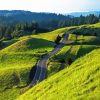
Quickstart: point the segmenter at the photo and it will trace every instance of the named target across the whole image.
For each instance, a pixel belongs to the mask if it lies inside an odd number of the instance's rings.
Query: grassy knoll
[[[100,49],[97,49],[95,50],[83,57],[75,61],[70,67],[65,69],[58,73],[54,75],[48,79],[42,82],[36,86],[34,87],[19,98],[16,100],[28,100],[26,99],[33,100],[44,100],[42,99],[49,100],[65,100],[66,97],[66,100],[84,100],[82,99],[89,100],[99,100],[100,98],[100,94],[99,96],[100,90],[100,66],[100,62],[98,58],[100,58]]]
[[[5,44],[2,50],[0,50],[0,100],[13,100],[23,92],[24,87],[28,86],[30,74],[31,69],[35,66],[37,62],[41,57],[42,55],[46,54],[54,48],[55,43],[51,42],[56,38],[59,33],[65,31],[65,27],[64,29],[60,29],[56,31],[51,32],[52,34],[55,38],[50,38],[51,36],[50,37],[49,33],[45,33],[41,35],[41,34],[35,36],[35,35],[21,37],[19,38],[7,41],[4,41],[4,45]],[[43,37],[45,37],[48,39],[43,39]],[[49,38],[47,38],[48,36]]]
[[[24,87],[28,85],[30,78],[29,80],[30,74],[30,70],[31,72],[32,67],[34,67],[39,59],[40,59],[43,54],[47,53],[53,49],[54,43],[52,43],[52,42],[41,39],[31,38],[25,38],[21,40],[20,40],[13,44],[5,48],[0,51],[0,96],[1,94],[0,99],[3,100],[9,100],[16,98],[16,96],[20,95],[21,93],[22,90],[23,92]]]

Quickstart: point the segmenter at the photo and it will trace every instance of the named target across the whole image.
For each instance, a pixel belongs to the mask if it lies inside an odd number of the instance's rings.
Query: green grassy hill
[[[98,58],[100,58],[100,49],[97,49],[95,50],[83,57],[77,60],[69,67],[54,75],[48,79],[42,82],[34,87],[19,98],[16,100],[28,100],[26,99],[33,100],[65,100],[66,97],[66,100],[99,100],[100,98],[100,94],[99,96],[100,90],[100,62]]]
[[[71,42],[67,43],[66,44],[63,48],[62,48],[60,52],[55,55],[51,58],[50,57],[48,68],[48,75],[50,75],[50,76],[54,74],[67,66],[69,66],[68,64],[68,60],[71,59],[73,63],[77,58],[79,58],[87,54],[93,50],[98,49],[96,48],[100,48],[100,37],[90,36],[86,36],[78,35],[77,37],[77,41],[76,39],[76,35],[74,34],[70,34],[69,37],[69,41],[73,41],[70,43]]]
[[[34,35],[25,36],[11,40],[5,41],[3,41],[4,45],[4,46],[0,51],[0,100],[14,100],[22,94],[30,82],[30,72],[34,73],[31,76],[34,76],[35,70],[35,66],[38,61],[41,57],[49,52],[53,49],[56,44],[54,42],[56,38],[58,35],[62,36],[66,31],[73,28],[78,28],[79,30],[77,31],[80,31],[80,28],[85,27],[97,28],[99,29],[100,28],[100,24],[98,22],[97,24],[89,25],[76,26],[72,27],[62,28],[51,32]],[[61,73],[65,72],[67,78],[67,73],[71,73],[72,74],[70,71],[71,69],[75,73],[79,73],[77,72],[79,71],[75,72],[77,70],[73,68],[78,66],[74,65],[74,61],[79,62],[80,64],[79,67],[81,67],[83,63],[81,64],[82,61],[81,58],[85,60],[86,58],[88,62],[89,61],[88,56],[84,57],[83,56],[87,55],[90,52],[94,50],[95,53],[91,53],[89,54],[93,59],[94,54],[99,52],[100,44],[100,39],[99,35],[97,36],[86,36],[80,35],[75,32],[76,33],[71,33],[69,36],[69,42],[66,42],[66,44],[61,50],[61,51],[49,59],[48,64],[48,73],[47,71],[48,81],[50,76],[53,76],[50,78],[51,83],[52,83],[55,78],[54,86],[58,85],[59,86],[56,82],[56,76],[58,80],[61,80],[63,77],[63,79],[62,83],[67,84],[67,82],[63,82],[66,80],[65,76],[61,77],[60,74]],[[41,95],[42,91],[41,86],[41,84],[43,85],[44,90],[47,89],[47,94],[49,88],[51,89],[52,86],[49,87],[49,85],[48,83],[44,84],[45,82],[43,83],[39,84],[39,88],[36,86],[37,87],[32,89],[36,91],[32,95],[36,98]],[[71,67],[69,66],[68,61],[70,59],[71,59],[73,63],[71,66],[73,67]],[[98,54],[93,60],[96,60],[99,56]],[[24,95],[27,99],[28,98],[27,95]],[[34,96],[36,92],[37,94],[38,95]],[[96,63],[93,61],[95,66]],[[57,93],[55,91],[56,95],[57,97]],[[52,97],[51,95],[50,100],[52,100],[51,97]],[[51,75],[57,74],[54,76]],[[30,95],[31,97],[29,98],[32,98],[32,96]],[[23,100],[23,96],[21,98]],[[60,70],[64,69],[63,71]],[[60,73],[57,72],[61,71]],[[68,77],[71,78],[71,77],[72,76]],[[44,86],[46,86],[48,87],[44,87]],[[51,92],[53,91],[52,89]],[[39,90],[39,95],[38,93]]]
[[[54,48],[55,44],[53,41],[54,41],[54,38],[52,38],[52,39],[51,42],[48,38],[47,40],[40,37],[40,36],[45,37],[45,35],[49,37],[50,37],[48,32],[46,35],[45,33],[42,35],[38,35],[26,36],[20,38],[7,41],[4,41],[5,44],[3,49],[1,50],[0,51],[0,100],[11,100],[12,97],[12,100],[13,100],[23,92],[24,87],[25,87],[29,84],[30,78],[29,80],[30,75],[30,71],[34,68],[37,62],[41,57],[42,55],[46,54],[52,50]],[[51,32],[53,37],[53,34],[54,34],[55,39],[61,31],[65,31],[65,27],[64,29],[61,29]],[[33,71],[33,76],[34,74],[34,72],[35,68]]]

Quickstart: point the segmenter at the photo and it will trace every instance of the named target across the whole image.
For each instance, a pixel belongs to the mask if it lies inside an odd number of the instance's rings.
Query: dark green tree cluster
[[[94,24],[98,22],[100,22],[100,16],[98,17],[93,14],[91,14],[87,16],[83,16],[81,15],[80,17],[76,17],[70,18],[66,20],[63,20],[59,21],[58,26],[59,27],[73,26],[81,25],[86,24]]]
[[[56,44],[60,44],[59,43],[61,39],[62,38],[58,35],[55,41]]]
[[[100,36],[100,29],[98,28],[85,27],[84,26],[74,31],[73,33],[78,35],[82,35],[87,36],[85,35],[90,36]]]
[[[13,15],[12,13],[12,16],[4,17],[6,16],[0,16],[0,39],[11,39],[17,37],[23,36],[26,35],[35,34],[39,33],[46,32],[54,30],[58,28],[70,26],[74,26],[86,24],[93,24],[99,22],[100,22],[100,15],[98,16],[94,16],[96,15],[91,14],[87,16],[82,16],[82,15],[79,17],[68,16],[53,14],[36,13],[34,14],[29,13],[25,15],[21,13],[20,15]]]
[[[0,39],[0,49],[2,49],[3,45],[3,43]]]
[[[0,39],[7,39],[5,40],[11,39],[16,37],[25,36],[23,35],[37,34],[39,32],[47,32],[48,30],[44,28],[44,29],[39,27],[38,23],[33,22],[31,23],[18,23],[14,25],[13,24],[5,25],[1,25],[0,28]]]

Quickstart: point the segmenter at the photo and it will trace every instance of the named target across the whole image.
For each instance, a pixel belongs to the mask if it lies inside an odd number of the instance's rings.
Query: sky
[[[26,10],[34,12],[47,12],[56,13],[60,13],[65,14],[63,13],[78,12],[95,11],[100,11],[100,0],[0,0],[0,10]]]

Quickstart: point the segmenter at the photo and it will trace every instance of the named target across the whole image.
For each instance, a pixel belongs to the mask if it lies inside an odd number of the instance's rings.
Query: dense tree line
[[[86,24],[94,24],[98,22],[100,22],[100,15],[98,16],[96,16],[92,14],[91,14],[87,16],[82,16],[82,15],[79,17],[69,18],[69,19],[64,21],[64,20],[59,21],[58,26],[59,27],[73,26],[76,26]]]
[[[27,35],[40,33],[49,31],[59,28],[63,27],[72,26],[87,24],[93,24],[99,22],[100,22],[100,15],[98,16],[94,16],[96,15],[91,14],[87,16],[82,16],[82,15],[79,17],[67,16],[54,14],[46,13],[48,14],[44,13],[35,13],[33,14],[29,12],[28,13],[24,12],[17,11],[15,14],[14,10],[9,16],[4,13],[2,14],[1,12],[0,19],[0,39],[11,39],[13,38],[22,36]]]
[[[72,16],[65,16],[60,14],[50,13],[38,13],[26,11],[21,11],[19,10],[15,11],[17,10],[13,11],[0,11],[0,24],[13,24],[25,22],[24,23],[26,22],[31,23],[33,21],[39,23],[39,26],[45,28],[43,27],[48,28],[48,26],[50,30],[52,28],[55,29],[52,27],[56,26],[57,28],[57,24],[59,20],[65,20],[69,18],[70,17]]]
[[[33,21],[38,23],[41,28],[45,28],[44,27],[49,29],[52,30],[56,29],[57,28],[68,26],[80,25],[85,24],[92,24],[97,22],[100,21],[100,16],[96,16],[93,14],[91,14],[87,16],[83,16],[81,15],[80,17],[76,17],[69,15],[64,16],[66,15],[64,15],[52,13],[38,13],[26,11],[21,11],[19,10],[15,11],[17,10],[11,11],[2,11],[1,9],[0,14],[0,22],[1,26],[3,24],[7,24],[5,25],[9,24],[24,23],[26,22],[31,23]]]
[[[3,47],[4,43],[0,40],[0,51]]]
[[[17,37],[24,36],[25,35],[36,34],[40,32],[42,33],[43,32],[47,32],[48,30],[44,28],[40,28],[38,24],[38,23],[33,22],[31,23],[20,23],[13,25],[14,24],[6,25],[1,25],[0,28],[0,39],[11,39]]]

